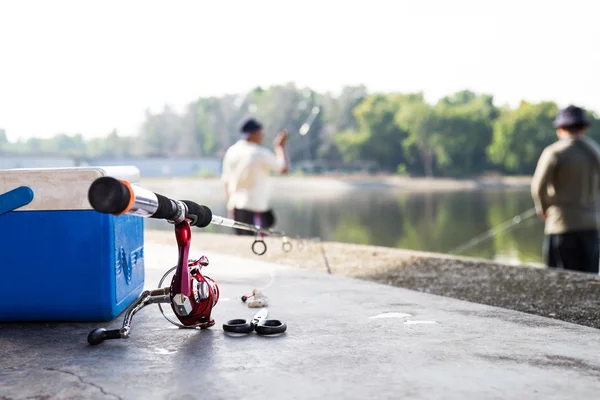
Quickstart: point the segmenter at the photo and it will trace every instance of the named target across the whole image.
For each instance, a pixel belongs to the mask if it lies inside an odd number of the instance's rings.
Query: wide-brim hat
[[[573,126],[588,126],[590,123],[585,114],[585,111],[581,108],[574,106],[569,106],[559,111],[556,117],[553,124],[555,128],[561,128]]]

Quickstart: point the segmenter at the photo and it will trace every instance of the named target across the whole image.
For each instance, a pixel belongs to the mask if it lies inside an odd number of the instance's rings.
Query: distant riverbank
[[[435,178],[415,178],[393,175],[347,175],[345,176],[294,176],[272,177],[271,181],[273,189],[278,192],[283,191],[287,193],[310,193],[311,195],[338,192],[344,192],[350,190],[379,190],[383,189],[398,190],[409,190],[413,192],[425,191],[429,192],[436,191],[471,190],[486,188],[524,188],[530,185],[531,177],[486,177],[467,179]],[[223,185],[218,177],[175,177],[171,178],[153,177],[146,178],[142,177],[142,182],[150,188],[156,186],[176,190],[178,186],[184,185],[188,187],[192,186],[203,192],[210,192],[214,190],[223,191]]]

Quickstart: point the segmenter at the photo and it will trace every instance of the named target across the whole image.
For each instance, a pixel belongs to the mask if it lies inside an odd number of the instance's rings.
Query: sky
[[[526,0],[372,0],[200,1],[166,0],[162,1],[0,0],[0,125],[11,139],[52,136],[57,133],[80,133],[88,138],[102,136],[114,129],[125,135],[137,133],[146,109],[159,110],[166,104],[179,108],[201,96],[241,93],[254,87],[291,82],[321,91],[338,91],[343,85],[365,84],[370,91],[423,91],[430,102],[463,88],[494,95],[498,105],[517,105],[522,100],[535,101],[552,100],[563,106],[573,103],[600,112],[600,25],[597,16],[600,7],[592,0],[546,1]]]

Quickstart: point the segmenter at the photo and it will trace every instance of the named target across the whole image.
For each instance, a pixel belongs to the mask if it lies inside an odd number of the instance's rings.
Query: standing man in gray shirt
[[[583,134],[590,125],[582,108],[570,106],[560,111],[554,122],[559,140],[545,148],[538,162],[531,186],[531,192],[538,215],[545,223],[544,259],[547,266],[551,267],[598,274],[600,259],[600,246],[599,231],[600,223],[598,202],[600,201],[600,148],[597,143]]]

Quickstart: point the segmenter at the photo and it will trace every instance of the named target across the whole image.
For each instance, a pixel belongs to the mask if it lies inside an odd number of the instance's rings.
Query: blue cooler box
[[[34,321],[107,321],[115,318],[139,296],[144,287],[144,218],[126,215],[117,217],[99,213],[91,208],[87,195],[90,184],[99,177],[110,176],[139,184],[140,172],[136,167],[87,167],[81,168],[0,170],[0,322]]]

